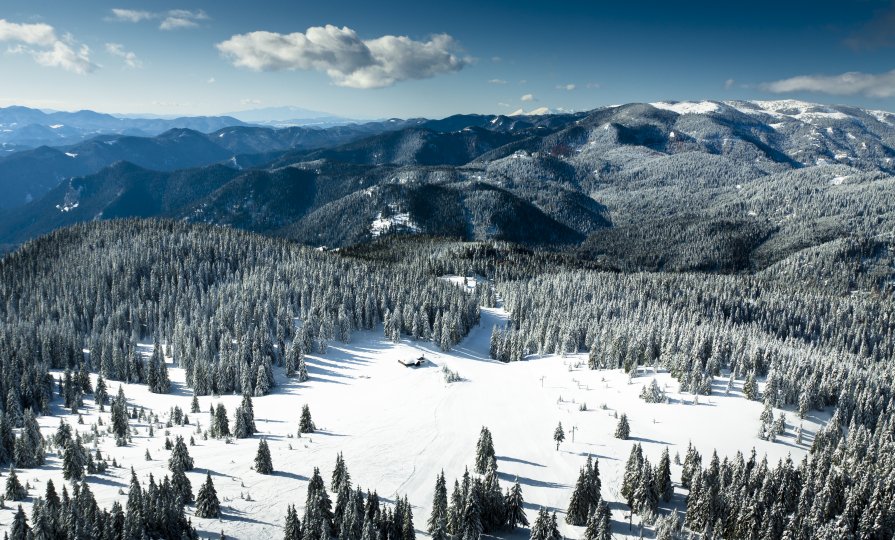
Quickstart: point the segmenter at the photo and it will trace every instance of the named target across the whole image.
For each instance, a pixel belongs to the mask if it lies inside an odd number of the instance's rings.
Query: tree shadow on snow
[[[309,478],[299,474],[286,471],[281,471],[275,470],[270,476],[274,476],[286,478],[299,481],[309,481]]]
[[[504,472],[498,472],[498,476],[501,480],[512,483],[517,482],[523,485],[534,487],[539,487],[555,489],[565,489],[571,487],[567,485],[548,481],[538,480],[518,475],[514,475]]]
[[[650,443],[664,445],[669,446],[672,444],[668,442],[644,437],[630,436],[627,440],[644,443]]]
[[[517,458],[507,456],[503,456],[497,455],[499,456],[495,456],[497,460],[523,464],[528,465],[539,467],[545,467],[541,464]]]
[[[116,487],[126,487],[126,484],[122,482],[114,480],[112,478],[101,476],[87,476],[87,484],[93,484],[109,486]]]

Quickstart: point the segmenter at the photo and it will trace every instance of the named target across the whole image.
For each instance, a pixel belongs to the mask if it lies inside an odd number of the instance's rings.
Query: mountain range
[[[598,266],[617,269],[738,271],[763,268],[796,251],[855,235],[873,236],[891,230],[895,222],[895,115],[885,112],[791,101],[759,102],[701,102],[632,103],[579,113],[524,115],[459,115],[438,120],[396,120],[325,128],[227,127],[208,134],[179,128],[154,137],[102,136],[65,148],[40,148],[0,158],[0,187],[10,202],[0,214],[0,243],[11,246],[70,223],[127,216],[158,216],[231,226],[286,237],[315,246],[343,247],[399,233],[469,239],[495,239],[560,250]]]

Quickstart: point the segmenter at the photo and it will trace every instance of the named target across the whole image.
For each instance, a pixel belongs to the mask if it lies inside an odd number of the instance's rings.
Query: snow
[[[56,124],[48,126],[52,129],[58,129],[64,127],[64,125],[62,124]]]
[[[507,116],[535,116],[546,115],[551,114],[551,110],[547,107],[539,107],[526,112],[524,109],[520,108],[512,112],[507,114]]]
[[[878,121],[884,123],[892,124],[895,119],[895,115],[890,112],[878,110],[869,110],[865,111],[872,116]]]
[[[833,178],[830,182],[831,185],[837,185],[835,186],[841,185],[846,182],[846,181],[850,176],[846,175],[848,176],[837,176]]]
[[[820,119],[833,120],[840,120],[849,119],[848,115],[825,106],[797,100],[757,100],[755,101],[728,101],[723,103],[747,114],[764,114],[779,118],[789,117],[809,123]]]
[[[405,212],[393,214],[389,217],[383,218],[381,211],[371,224],[370,229],[371,234],[375,238],[397,227],[403,229],[418,232],[419,228],[412,220],[409,214]]]
[[[412,505],[418,532],[423,530],[429,514],[436,474],[443,469],[450,484],[472,465],[480,427],[488,426],[493,435],[501,481],[505,488],[518,479],[523,489],[530,522],[542,505],[560,511],[560,530],[566,537],[579,538],[583,530],[564,524],[562,517],[579,471],[589,454],[599,460],[605,498],[616,503],[622,499],[617,491],[632,444],[641,443],[645,454],[655,463],[664,448],[683,455],[690,440],[707,461],[716,447],[721,457],[756,448],[759,455],[766,454],[772,465],[789,455],[798,463],[826,415],[812,413],[804,424],[805,444],[796,444],[792,431],[796,416],[788,411],[788,432],[774,443],[756,439],[762,403],[747,400],[740,394],[741,381],[725,396],[726,378],[715,379],[712,396],[700,396],[696,405],[692,395],[678,393],[678,384],[666,373],[647,372],[631,380],[621,370],[593,371],[586,369],[587,355],[549,356],[505,365],[487,358],[491,328],[507,324],[507,313],[499,308],[482,308],[481,323],[450,352],[445,353],[428,343],[404,339],[397,345],[384,339],[381,331],[355,332],[350,344],[332,343],[326,355],[310,354],[307,359],[311,380],[303,384],[286,378],[277,367],[278,385],[270,395],[253,398],[259,436],[227,443],[195,435],[195,422],[207,427],[209,405],[223,402],[232,418],[241,396],[199,397],[201,414],[189,414],[191,426],[156,429],[155,436],[149,438],[145,422],[131,421],[138,431],[131,446],[119,448],[106,436],[99,445],[104,455],[123,466],[87,480],[101,507],[125,500],[131,466],[145,485],[149,474],[162,479],[170,452],[163,450],[165,436],[195,436],[197,446],[188,448],[197,468],[187,474],[195,492],[210,470],[225,514],[220,521],[190,517],[203,538],[224,531],[229,539],[280,538],[287,504],[295,504],[302,515],[307,483],[316,465],[328,483],[337,452],[343,453],[354,484],[375,490],[387,500],[406,493]],[[167,395],[150,394],[145,386],[122,384],[130,405],[151,408],[163,418],[175,404],[188,412],[192,394],[184,385],[184,371],[168,361],[173,391]],[[60,458],[49,454],[45,468],[19,471],[21,480],[32,483],[31,494],[42,493],[50,477],[61,491]],[[266,477],[251,470],[260,436],[269,442],[275,473]],[[654,379],[669,392],[670,404],[647,404],[638,398],[642,386]],[[302,404],[308,404],[320,432],[294,439]],[[86,434],[98,416],[90,395],[85,400],[84,425],[57,408],[74,429]],[[632,440],[614,439],[615,413],[627,412],[632,427]],[[400,358],[415,358],[424,355],[431,361],[425,368],[409,369],[396,362]],[[559,421],[567,430],[567,439],[557,452],[551,434]],[[45,436],[54,432],[60,420],[55,415],[39,418]],[[628,532],[617,504],[612,525],[618,538]],[[460,373],[464,381],[446,384],[441,373],[442,365]],[[447,275],[444,280],[471,289],[479,280]],[[9,527],[15,506],[0,511],[0,528]],[[114,396],[120,384],[109,380],[109,394]],[[679,480],[680,466],[672,465],[673,479]],[[518,531],[513,538],[527,538],[527,531]],[[679,489],[674,502],[680,506],[683,495]],[[22,504],[30,517],[31,499]],[[143,460],[147,448],[154,461]],[[109,412],[99,414],[108,425]]]
[[[78,201],[73,203],[66,203],[62,205],[56,205],[56,208],[60,210],[62,212],[68,212],[78,207],[79,205]]]
[[[65,156],[66,155],[72,158],[75,158],[79,155],[77,153],[65,152]]]
[[[694,102],[690,101],[682,102],[668,102],[661,101],[649,104],[657,109],[669,110],[681,114],[704,114],[718,112],[721,108],[717,103],[709,101],[700,101]]]

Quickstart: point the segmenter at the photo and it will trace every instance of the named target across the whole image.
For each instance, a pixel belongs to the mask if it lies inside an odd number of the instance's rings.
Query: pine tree
[[[622,486],[620,492],[630,507],[634,508],[634,493],[639,484],[640,475],[644,461],[641,447],[639,443],[633,446],[626,464],[625,469]]]
[[[191,471],[194,467],[194,462],[189,453],[187,446],[184,441],[182,436],[177,436],[175,440],[174,447],[168,463],[169,470],[173,471],[177,469],[184,471]]]
[[[574,490],[571,497],[565,519],[566,523],[576,526],[582,526],[586,524],[591,504],[589,497],[589,484],[591,480],[591,474],[586,467],[582,467]]]
[[[196,505],[195,516],[202,518],[216,518],[220,517],[220,504],[209,472],[205,482],[199,490],[196,500]]]
[[[94,394],[95,401],[98,406],[100,412],[105,412],[105,406],[108,400],[108,392],[107,385],[101,373],[97,379],[96,388]]]
[[[284,526],[284,540],[302,540],[302,534],[301,523],[294,505],[289,505],[287,508],[287,513]]]
[[[126,400],[124,395],[123,388],[119,385],[117,396],[114,401],[111,408],[111,420],[113,433],[116,438],[116,442],[118,446],[123,446],[127,443],[128,427],[128,416]]]
[[[552,528],[550,515],[545,507],[541,507],[538,513],[536,520],[531,528],[530,535],[530,540],[552,540]]]
[[[496,457],[491,434],[487,427],[482,426],[480,436],[477,444],[474,471],[479,474],[485,474],[489,462]]]
[[[427,523],[428,527],[427,530],[429,534],[434,536],[436,530],[446,527],[448,515],[448,498],[444,471],[440,471],[442,472],[437,476],[435,489],[433,497],[432,510]]]
[[[299,425],[299,435],[303,433],[311,433],[315,432],[315,425],[312,419],[310,410],[308,404],[303,405]]]
[[[625,440],[629,439],[630,433],[630,428],[626,414],[622,413],[620,417],[614,434],[615,438]]]
[[[65,447],[63,454],[63,475],[64,479],[72,481],[79,481],[83,479],[85,474],[86,458],[84,449],[82,448],[78,436],[78,440],[69,439]]]
[[[674,490],[671,478],[670,458],[667,446],[663,451],[662,455],[660,459],[656,473],[656,488],[663,501],[669,502],[673,496]]]
[[[553,438],[556,443],[556,450],[558,450],[560,445],[565,439],[565,433],[562,426],[561,421],[557,426],[553,434]]]
[[[507,524],[512,530],[520,526],[527,527],[529,524],[524,507],[524,501],[521,486],[517,480],[506,497]]]
[[[468,493],[465,501],[461,518],[461,535],[464,540],[478,540],[481,536],[483,532],[481,499],[479,489],[475,486],[479,486],[477,481]]]
[[[192,487],[190,482],[182,468],[177,464],[172,470],[171,485],[173,489],[179,496],[182,504],[187,504],[193,501]]]
[[[200,412],[200,408],[198,399],[196,394],[194,393],[191,403],[191,407],[190,411],[192,414],[196,414]]]
[[[14,468],[11,467],[6,480],[5,489],[5,499],[9,501],[19,501],[24,500],[27,496],[27,492],[26,490],[19,481]]]
[[[214,410],[214,413],[209,431],[212,437],[219,438],[227,437],[231,435],[226,409],[222,403],[218,403]]]
[[[18,508],[13,520],[9,535],[9,540],[29,540],[31,536],[30,533],[31,529],[28,525],[27,518],[21,505],[18,505]]]
[[[461,521],[461,516],[463,511],[464,501],[459,482],[456,479],[455,482],[451,497],[448,513],[446,528],[449,535],[456,535],[460,533]]]
[[[255,460],[255,471],[261,474],[271,474],[273,470],[270,451],[266,440],[262,439],[260,440]]]
[[[320,540],[328,538],[333,528],[333,520],[332,503],[326,490],[324,482],[320,474],[319,468],[315,468],[308,486],[304,519],[302,520],[305,531],[305,538],[311,540]],[[321,535],[322,530],[325,534]]]
[[[347,469],[342,453],[338,452],[336,460],[336,463],[333,470],[331,478],[331,490],[338,492],[344,485],[350,489],[351,484],[350,479],[350,474]]]

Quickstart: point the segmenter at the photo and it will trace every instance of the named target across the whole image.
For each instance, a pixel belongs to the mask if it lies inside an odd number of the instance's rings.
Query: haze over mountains
[[[421,234],[466,239],[503,239],[530,245],[561,246],[594,263],[612,268],[737,270],[764,267],[792,252],[848,235],[891,230],[895,205],[895,115],[886,112],[797,102],[706,102],[631,104],[578,113],[504,116],[458,115],[439,120],[395,120],[324,128],[308,126],[280,129],[234,125],[206,133],[190,129],[169,130],[154,137],[104,135],[73,145],[16,152],[0,160],[2,203],[0,243],[12,246],[65,224],[115,217],[165,217],[225,225],[287,237],[312,245],[346,246],[390,234]]]

